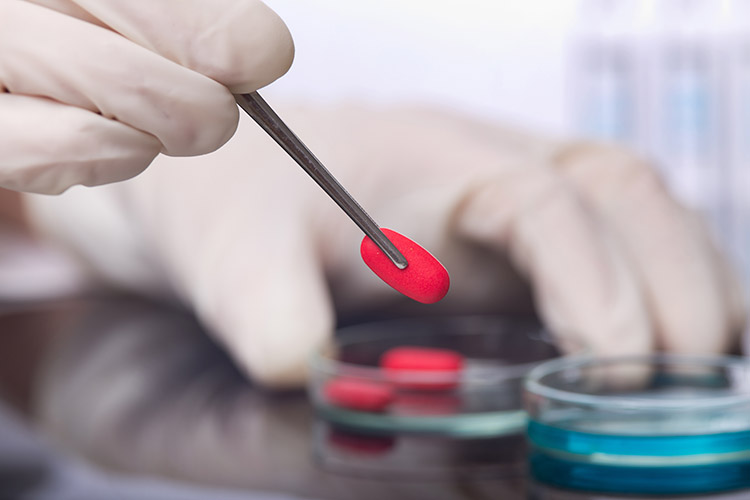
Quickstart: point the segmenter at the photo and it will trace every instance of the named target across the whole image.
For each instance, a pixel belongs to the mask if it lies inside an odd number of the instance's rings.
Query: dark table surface
[[[41,445],[32,438],[31,452],[20,452],[10,444],[28,438],[29,431],[13,416],[13,424],[0,425],[0,499],[14,491],[34,491],[34,486],[45,482],[47,490],[31,498],[57,498],[52,489],[60,488],[60,498],[74,498],[58,472],[56,483],[43,473],[54,456],[54,466],[79,460],[72,455],[81,455],[102,470],[118,472],[118,482],[108,482],[113,498],[245,498],[244,490],[333,500],[350,499],[613,499],[619,496],[560,491],[537,484],[526,474],[524,440],[518,437],[464,443],[441,439],[400,437],[375,440],[339,432],[318,421],[303,391],[271,392],[251,385],[187,313],[167,306],[109,297],[22,308],[6,306],[0,320],[4,341],[0,346],[0,383],[6,411],[0,405],[0,417],[7,413],[7,408],[33,422],[41,422]],[[750,490],[690,498],[750,499]],[[142,484],[156,477],[179,482],[175,484]],[[466,467],[480,462],[483,467]]]

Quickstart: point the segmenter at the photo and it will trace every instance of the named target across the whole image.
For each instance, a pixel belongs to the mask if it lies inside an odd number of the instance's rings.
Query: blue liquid
[[[529,458],[531,474],[538,481],[556,487],[608,493],[643,494],[649,495],[660,494],[694,494],[746,488],[750,487],[750,462],[728,463],[709,465],[673,467],[623,467],[585,463],[563,460],[550,456],[535,450]]]
[[[574,431],[530,421],[528,427],[528,436],[533,448],[529,461],[532,475],[541,482],[559,487],[593,491],[638,494],[673,494],[700,493],[750,487],[750,430],[699,435],[615,435]]]
[[[613,435],[575,431],[551,426],[530,420],[528,427],[528,435],[531,442],[540,449],[557,450],[568,453],[585,455],[596,454],[642,456],[655,457],[673,457],[689,455],[717,455],[732,453],[750,452],[750,430],[699,435],[663,435],[659,436],[625,435]]]

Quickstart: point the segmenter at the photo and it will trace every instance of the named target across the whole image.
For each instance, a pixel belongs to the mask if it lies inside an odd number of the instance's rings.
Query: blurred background
[[[290,73],[262,91],[270,103],[291,98],[305,102],[332,103],[353,100],[387,104],[403,102],[436,105],[560,138],[587,138],[609,141],[630,147],[655,164],[674,193],[710,221],[717,243],[729,253],[746,286],[750,290],[750,0],[379,0],[375,2],[342,0],[264,0],[287,22],[296,42],[296,58]],[[291,436],[279,453],[279,462],[298,460],[297,474],[283,474],[280,482],[294,482],[297,487],[345,498],[354,485],[362,491],[362,483],[346,478],[322,480],[309,461],[308,437],[303,431],[311,410],[303,398],[271,400],[271,395],[241,387],[242,403],[253,411],[234,413],[236,419],[257,431],[247,435]],[[62,295],[85,285],[60,254],[31,255],[28,246],[7,237],[0,249],[0,299],[32,298],[47,293]],[[119,341],[121,324],[140,332],[133,342],[158,342],[158,333],[172,335],[159,316],[151,332],[129,308],[120,313],[133,321],[134,327],[108,310],[95,313],[94,329],[97,340],[107,328],[114,332],[105,343]],[[0,477],[0,486],[9,484],[9,474],[35,485],[39,473],[48,479],[49,498],[59,498],[60,484],[71,476],[89,482],[89,472],[76,466],[54,474],[42,474],[31,459],[22,476],[14,469]],[[257,464],[268,460],[268,449],[219,441],[224,460],[216,463],[232,462],[240,477],[258,452]],[[48,331],[66,324],[57,312],[48,317],[6,317],[6,331]],[[178,315],[174,335],[182,335],[174,345],[203,356],[213,353],[203,338]],[[25,365],[11,362],[23,349],[33,351],[39,341],[37,336],[19,336],[19,345],[5,351],[4,377],[28,379]],[[522,481],[475,486],[476,498],[520,498],[526,495]],[[372,498],[398,498],[397,487],[406,490],[405,498],[414,498],[407,485],[393,486],[382,481],[370,485]],[[154,494],[153,485],[131,484],[128,488],[149,488],[150,498],[205,498],[198,490]],[[17,383],[20,392],[3,395],[20,409],[29,405],[30,388]],[[0,437],[32,435],[14,421]],[[221,484],[229,477],[198,468],[203,478]],[[153,359],[154,369],[172,384],[172,373],[162,367],[162,359]],[[34,458],[36,438],[23,441],[24,453]],[[212,362],[228,371],[229,362],[218,353]],[[546,493],[527,498],[580,498]],[[257,485],[257,478],[247,474],[247,484]],[[278,487],[270,473],[267,485]],[[22,452],[12,452],[15,465]],[[144,498],[140,493],[121,498]],[[101,492],[111,484],[102,480]],[[464,495],[466,485],[455,487]],[[180,396],[171,384],[167,390]],[[245,417],[258,414],[257,421]]]
[[[353,99],[387,103],[403,101],[436,104],[559,137],[584,137],[621,143],[635,149],[659,168],[674,193],[709,219],[718,243],[731,255],[748,289],[750,284],[750,175],[746,167],[750,160],[750,0],[430,0],[359,2],[332,0],[268,0],[268,4],[286,20],[296,41],[297,55],[290,73],[265,91],[268,96],[282,95],[323,102]]]

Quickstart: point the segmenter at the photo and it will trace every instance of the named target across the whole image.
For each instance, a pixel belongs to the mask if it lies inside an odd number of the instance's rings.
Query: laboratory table
[[[0,349],[0,437],[0,498],[96,498],[106,491],[107,498],[200,499],[312,498],[336,500],[461,499],[519,499],[558,500],[615,499],[619,496],[562,491],[537,484],[526,475],[524,439],[511,437],[467,446],[433,440],[412,448],[411,468],[408,457],[395,467],[382,467],[393,441],[360,440],[318,421],[303,391],[267,391],[251,384],[189,314],[173,306],[111,296],[86,298],[45,304],[7,304],[0,308],[0,330],[4,336]],[[418,465],[425,455],[440,454],[454,466],[437,471],[421,470]],[[462,467],[467,458],[476,462],[486,456],[503,463],[476,469]],[[750,499],[750,490],[689,498]],[[118,417],[107,416],[105,404],[120,404]],[[30,430],[38,418],[55,432]],[[329,464],[326,453],[329,446],[336,448],[337,460]]]

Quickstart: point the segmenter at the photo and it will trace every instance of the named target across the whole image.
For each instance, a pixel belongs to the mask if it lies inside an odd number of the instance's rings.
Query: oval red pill
[[[405,269],[399,269],[377,245],[368,237],[363,238],[360,249],[362,258],[368,267],[387,284],[401,293],[419,302],[430,304],[440,300],[447,294],[450,284],[449,274],[439,261],[426,250],[410,239],[392,230],[383,228],[382,231],[406,258],[408,265]]]
[[[381,412],[385,410],[393,400],[394,396],[392,388],[385,384],[352,378],[337,378],[328,381],[325,386],[323,392],[325,398],[329,403],[339,407],[361,411],[372,412]]]
[[[380,357],[380,365],[386,372],[391,380],[395,381],[399,387],[425,390],[443,390],[452,389],[457,385],[459,374],[463,367],[464,361],[462,355],[452,350],[435,348],[403,346],[388,350]],[[426,380],[407,380],[411,378],[418,379],[424,373]],[[430,375],[434,375],[434,380],[430,380]]]

